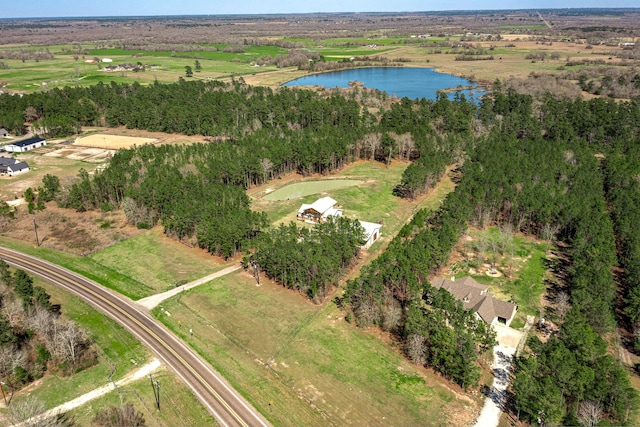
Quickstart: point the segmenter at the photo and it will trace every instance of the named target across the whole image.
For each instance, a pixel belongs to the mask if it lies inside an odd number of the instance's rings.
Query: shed
[[[4,138],[8,136],[8,131],[4,128],[0,128],[0,138]]]
[[[382,224],[372,223],[371,222],[359,221],[362,227],[364,228],[366,241],[362,247],[366,249],[370,248],[370,247],[379,237]]]
[[[31,138],[16,142],[5,146],[4,149],[9,152],[24,152],[32,150],[46,145],[46,140],[38,137]]]

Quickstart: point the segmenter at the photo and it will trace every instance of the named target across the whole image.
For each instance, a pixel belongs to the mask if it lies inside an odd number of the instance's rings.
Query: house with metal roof
[[[26,162],[17,160],[18,159],[4,157],[0,157],[0,175],[7,175],[12,176],[19,173],[25,172],[30,170],[29,166]]]
[[[7,145],[3,147],[5,151],[12,152],[24,152],[32,150],[46,145],[46,140],[39,137],[33,137]]]
[[[338,217],[342,216],[343,210],[337,206],[337,201],[328,196],[319,199],[311,204],[302,204],[297,213],[297,219],[309,223],[318,223],[327,221],[330,216]]]
[[[499,300],[493,297],[493,295],[487,292],[490,287],[480,284],[471,277],[466,277],[456,280],[437,277],[432,280],[431,284],[434,288],[438,289],[442,288],[451,293],[456,300],[461,301],[465,309],[473,309],[477,316],[487,323],[492,324],[498,323],[509,326],[515,315],[517,310],[517,305],[509,302]]]

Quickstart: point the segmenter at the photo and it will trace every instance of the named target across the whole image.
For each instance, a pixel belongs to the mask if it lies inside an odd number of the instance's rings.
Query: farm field
[[[151,144],[158,141],[154,138],[150,138],[102,134],[92,134],[77,139],[73,144],[80,146],[110,149],[131,148],[137,145]]]
[[[276,425],[443,425],[443,419],[450,425],[470,424],[478,408],[477,402],[467,397],[456,387],[427,371],[416,368],[403,358],[401,354],[380,340],[373,331],[363,331],[344,321],[344,314],[331,303],[320,306],[313,305],[304,297],[266,280],[259,287],[249,273],[239,272],[213,281],[165,302],[154,314],[198,351]]]

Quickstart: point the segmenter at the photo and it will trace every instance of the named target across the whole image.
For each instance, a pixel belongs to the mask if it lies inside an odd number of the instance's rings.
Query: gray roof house
[[[4,150],[10,152],[25,152],[36,148],[41,147],[46,145],[46,140],[39,137],[33,137],[4,146]]]
[[[438,277],[431,280],[431,285],[437,289],[443,288],[452,294],[455,299],[461,301],[465,309],[473,309],[479,318],[489,324],[500,323],[509,326],[515,315],[518,307],[512,303],[503,301],[496,299],[488,292],[488,286],[480,284],[471,277],[465,277],[456,281]]]
[[[0,157],[0,175],[7,175],[12,176],[19,173],[25,172],[30,170],[29,166],[26,162],[17,160],[18,159],[4,157]]]
[[[8,136],[8,131],[4,128],[0,128],[0,138],[4,138]]]

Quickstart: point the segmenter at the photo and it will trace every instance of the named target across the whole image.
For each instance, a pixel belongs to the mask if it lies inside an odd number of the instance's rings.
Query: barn
[[[3,147],[5,151],[10,152],[24,152],[32,150],[46,145],[46,140],[39,137],[33,137],[7,145]]]

